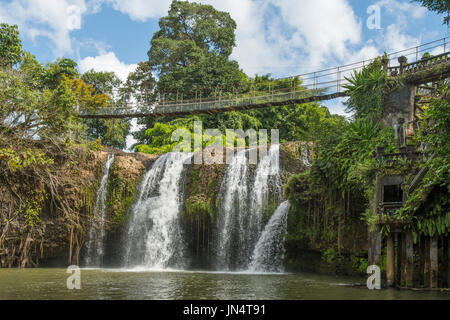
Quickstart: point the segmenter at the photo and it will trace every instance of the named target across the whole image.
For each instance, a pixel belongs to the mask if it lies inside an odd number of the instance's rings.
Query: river
[[[81,290],[69,290],[66,285],[67,279],[70,275],[66,273],[66,269],[56,269],[39,268],[35,269],[0,269],[0,299],[23,299],[32,300],[39,299],[54,300],[91,300],[95,299],[106,300],[112,299],[117,300],[127,299],[136,300],[151,299],[164,300],[195,300],[200,299],[223,300],[236,300],[255,299],[268,300],[287,299],[292,300],[339,299],[450,299],[450,292],[429,292],[389,289],[371,291],[363,286],[348,286],[354,284],[365,284],[365,278],[339,277],[304,273],[263,274],[198,272],[176,271],[156,271],[113,269],[81,269]]]

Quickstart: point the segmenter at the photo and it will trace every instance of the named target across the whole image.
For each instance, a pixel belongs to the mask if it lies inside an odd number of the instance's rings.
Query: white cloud
[[[0,4],[0,18],[8,23],[18,24],[22,34],[29,37],[33,40],[40,36],[47,37],[53,42],[54,46],[55,55],[62,55],[66,53],[72,53],[72,48],[70,34],[71,31],[81,28],[82,16],[89,10],[84,0],[17,0],[12,2]]]
[[[347,46],[356,45],[361,41],[362,27],[347,0],[258,0],[199,0],[198,2],[213,5],[216,9],[229,12],[237,23],[236,38],[237,45],[232,56],[248,74],[271,72],[275,75],[288,74],[294,72],[303,72],[326,66],[335,61],[343,61],[346,56],[353,53]],[[171,0],[157,0],[153,1],[137,0],[95,0],[110,5],[115,9],[130,16],[133,20],[142,21],[166,15],[170,6]]]
[[[202,3],[212,4],[219,10],[228,11],[237,24],[236,36],[237,46],[234,51],[232,57],[237,60],[244,71],[251,75],[271,72],[275,75],[285,75],[311,71],[343,61],[347,55],[354,53],[347,47],[358,44],[361,40],[362,27],[347,0],[301,0],[266,0],[262,1],[246,0],[203,0]]]
[[[324,101],[324,105],[328,108],[331,114],[335,114],[343,116],[349,118],[354,114],[352,113],[347,113],[346,111],[347,107],[344,103],[349,99],[347,98],[339,98],[331,100],[327,101]]]
[[[409,35],[403,32],[403,28],[397,24],[392,24],[387,27],[385,36],[384,37],[384,41],[388,44],[390,52],[395,52],[414,47],[420,45],[420,39]]]
[[[361,41],[362,25],[356,18],[352,8],[346,0],[337,0],[333,1],[323,0],[307,0],[303,1],[289,0],[272,0],[273,3],[280,8],[284,23],[291,27],[294,33],[304,40],[300,44],[304,44],[309,55],[310,64],[319,66],[323,64],[328,57],[333,56],[339,59],[343,59],[348,53],[348,46],[357,44]]]
[[[383,47],[387,52],[395,52],[414,47],[421,43],[421,35],[416,37],[408,34],[409,29],[413,19],[420,19],[424,17],[427,11],[427,9],[417,4],[413,4],[407,1],[405,2],[401,2],[397,0],[381,0],[375,3],[383,9],[383,13],[382,20],[387,20],[385,15],[392,17],[395,22],[388,25],[383,31],[382,36],[378,41],[379,47]]]
[[[78,64],[81,73],[87,72],[92,69],[98,72],[114,72],[122,81],[126,81],[128,74],[136,69],[137,65],[135,64],[126,64],[120,61],[116,56],[114,52],[108,52],[99,55],[95,57],[87,57],[79,61]]]
[[[445,53],[445,51],[448,51],[448,46],[444,51],[444,47],[443,44],[441,45],[436,47],[429,52],[430,54],[434,56],[435,55],[439,55]]]
[[[167,14],[169,8],[172,1],[170,0],[150,0],[152,1],[144,0],[104,0],[104,2],[110,4],[114,9],[123,13],[129,15],[132,20],[145,21],[150,18],[154,18],[162,16]]]
[[[392,15],[396,15],[396,16],[404,21],[406,15],[410,16],[415,19],[419,19],[425,16],[427,9],[421,6],[417,3],[413,4],[408,1],[404,2],[400,2],[397,0],[379,0],[375,5],[383,7],[386,12]]]
[[[275,76],[289,75],[313,71],[322,68],[372,58],[380,53],[376,48],[388,52],[402,49],[419,43],[420,39],[408,35],[407,28],[410,19],[418,19],[424,16],[426,9],[407,1],[389,0],[379,0],[376,4],[383,8],[383,15],[393,16],[395,22],[385,27],[374,43],[362,43],[363,22],[355,14],[348,0],[191,0],[213,5],[216,9],[229,12],[237,24],[236,37],[237,47],[233,50],[232,58],[237,60],[246,73],[251,75],[271,72]],[[11,23],[17,23],[22,33],[33,39],[42,36],[51,39],[55,46],[54,57],[73,52],[72,47],[81,44],[70,36],[72,30],[82,27],[82,19],[84,15],[99,12],[105,4],[129,16],[132,20],[141,21],[158,18],[167,14],[171,0],[17,0],[10,3],[0,4],[0,18]],[[70,9],[75,7],[80,20],[71,19]],[[106,57],[100,50],[98,59]],[[387,21],[383,16],[381,21]]]
[[[282,63],[279,58],[277,50],[268,44],[264,36],[264,12],[267,5],[265,2],[257,3],[251,0],[244,0],[238,1],[232,0],[216,1],[201,1],[213,5],[219,10],[228,11],[237,24],[236,37],[236,47],[233,52],[232,58],[238,61],[241,67],[249,74],[262,73],[267,73],[276,68],[270,68],[275,64],[281,65]]]

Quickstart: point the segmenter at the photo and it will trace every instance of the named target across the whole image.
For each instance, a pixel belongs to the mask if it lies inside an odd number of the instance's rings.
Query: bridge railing
[[[126,103],[123,107],[103,108],[94,112],[81,112],[81,115],[131,115],[139,113],[144,114],[164,114],[201,111],[216,109],[228,109],[232,107],[241,107],[245,105],[252,105],[305,98],[317,95],[340,93],[345,91],[344,86],[349,83],[345,78],[351,76],[355,71],[359,71],[375,60],[375,58],[350,64],[278,79],[282,80],[291,79],[294,85],[296,77],[301,80],[301,89],[293,85],[289,88],[279,89],[269,88],[268,92],[253,92],[242,94],[236,94],[226,97],[220,95],[207,98],[188,100],[179,99],[172,101],[162,101],[142,103]],[[403,72],[412,72],[422,69],[449,59],[448,47],[450,36],[438,40],[407,49],[388,54],[388,70],[391,75],[397,75]],[[398,57],[405,57],[414,61],[400,67]],[[432,54],[432,58],[420,59],[425,52]]]
[[[435,56],[424,58],[421,59],[412,63],[397,66],[388,68],[390,76],[395,76],[406,73],[412,73],[423,69],[432,67],[433,66],[450,60],[450,51],[442,54]]]
[[[323,95],[327,92],[326,88],[322,88],[320,89],[302,90],[286,92],[279,92],[268,95],[260,96],[254,96],[236,97],[232,99],[217,100],[211,101],[194,102],[174,104],[159,105],[155,104],[151,105],[145,105],[133,110],[128,107],[110,108],[104,108],[88,113],[81,112],[82,116],[86,114],[92,115],[127,116],[137,116],[147,114],[161,114],[194,113],[200,111],[211,111],[223,109],[231,110],[234,108],[238,108],[246,106],[258,105],[270,103],[283,102],[291,100],[298,100],[311,97]]]

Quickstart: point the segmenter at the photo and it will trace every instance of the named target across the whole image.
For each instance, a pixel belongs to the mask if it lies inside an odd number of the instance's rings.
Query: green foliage
[[[406,203],[399,214],[407,218],[413,217],[413,225],[411,226],[416,233],[431,236],[435,234],[441,235],[446,234],[450,231],[450,201],[449,199],[450,189],[450,103],[446,99],[434,99],[426,110],[421,121],[420,129],[416,138],[418,141],[426,144],[428,148],[427,153],[434,155],[424,164],[429,168],[427,173],[417,188],[410,194]],[[445,96],[446,92],[442,95]]]
[[[33,228],[34,227],[38,226],[41,222],[40,214],[42,210],[42,209],[37,201],[33,200],[27,200],[24,210],[24,216],[27,221],[29,226]]]
[[[193,198],[189,198],[185,203],[185,211],[187,217],[192,221],[196,218],[205,216],[205,214],[209,216],[212,219],[214,216],[214,210],[215,212],[214,203],[211,203],[210,199],[206,200],[208,201],[205,201]]]
[[[226,129],[222,130],[220,135],[213,135],[207,134],[205,127],[201,135],[194,131],[194,121],[200,120],[196,117],[176,119],[166,124],[157,122],[152,128],[146,130],[146,144],[143,144],[135,146],[135,151],[152,154],[161,154],[173,151],[176,147],[178,151],[193,152],[199,151],[199,147],[194,143],[198,140],[201,141],[201,147],[214,146],[226,146],[230,147],[238,145],[241,146],[248,146],[248,141],[239,136],[236,132],[227,135]],[[178,141],[173,136],[176,132],[180,134]],[[226,139],[231,136],[230,142]]]
[[[335,261],[339,256],[336,251],[335,248],[331,247],[322,251],[322,259],[329,264],[331,264],[335,262]]]
[[[368,66],[359,71],[355,71],[350,78],[344,78],[350,83],[344,86],[350,99],[346,103],[348,112],[355,112],[355,118],[363,118],[368,117],[375,122],[380,121],[382,116],[383,98],[388,86],[387,73],[382,66],[386,64],[387,57],[385,55],[376,59]]]
[[[366,273],[368,265],[368,261],[367,257],[363,257],[354,255],[351,255],[351,261],[353,269],[358,271],[362,273]]]
[[[81,78],[85,83],[93,86],[94,90],[93,94],[107,94],[111,96],[114,94],[114,90],[120,87],[121,83],[120,79],[112,72],[98,72],[92,69],[82,74]]]
[[[151,154],[161,154],[169,152],[173,150],[178,144],[183,142],[183,140],[178,142],[172,140],[172,135],[175,130],[179,129],[183,129],[189,131],[189,136],[194,136],[189,129],[182,125],[156,123],[153,128],[148,129],[146,133],[148,144],[138,145],[135,148],[136,151]],[[188,147],[191,149],[191,145],[189,143]]]
[[[373,152],[377,146],[384,146],[387,153],[395,150],[394,136],[391,128],[383,129],[369,116],[359,116],[351,122],[340,116],[325,116],[316,118],[316,124],[305,132],[311,137],[314,144],[314,161],[310,170],[291,176],[285,188],[285,194],[293,207],[288,218],[288,230],[287,241],[308,243],[311,248],[320,249],[323,261],[336,270],[345,267],[346,256],[355,255],[354,237],[359,236],[362,241],[366,236],[363,219],[366,212],[373,212],[368,209],[374,188],[375,174],[378,165],[372,157]],[[359,257],[353,259],[350,267],[357,271],[364,267],[364,258]]]
[[[51,89],[56,89],[66,78],[71,79],[75,79],[79,77],[77,69],[77,63],[71,59],[64,58],[58,59],[53,63],[48,63],[42,75],[42,79],[45,86]]]
[[[316,166],[326,180],[332,181],[340,192],[359,190],[364,190],[367,184],[366,174],[371,174],[364,169],[370,169],[371,156],[376,146],[384,146],[387,151],[394,149],[393,129],[382,129],[367,118],[362,118],[350,123],[341,123],[336,130],[334,135],[325,137],[319,144],[318,158]]]
[[[0,23],[0,67],[11,67],[18,63],[22,62],[22,55],[23,53],[21,40],[19,36],[18,25],[9,25],[5,23]]]
[[[147,62],[140,62],[136,70],[132,72],[128,75],[127,80],[124,86],[120,89],[121,99],[128,101],[132,97],[139,103],[147,102],[155,100],[154,89],[156,85],[156,81],[153,75],[152,70],[150,66]]]
[[[31,166],[42,166],[46,167],[53,164],[53,160],[45,156],[45,154],[37,150],[32,150],[32,149],[16,151],[16,150],[9,148],[0,148],[0,163],[6,163],[9,170],[13,172],[20,170],[25,169]]]
[[[190,3],[187,1],[173,1],[167,17],[161,18],[159,22],[160,29],[154,36],[155,39],[164,38],[182,41],[188,39],[194,42],[196,46],[204,50],[210,51],[220,55],[229,56],[235,44],[235,37],[234,32],[236,25],[229,13],[217,11],[213,6],[196,3]]]
[[[23,78],[25,83],[28,87],[33,89],[42,90],[45,86],[44,82],[44,78],[45,68],[36,60],[35,56],[28,52],[23,52],[23,60],[18,69],[19,73]]]
[[[429,147],[429,154],[433,153],[440,158],[448,160],[450,156],[450,103],[448,100],[442,99],[433,99],[431,104],[425,111],[422,121],[421,129],[419,133],[418,140],[426,143]]]
[[[39,139],[43,141],[50,141],[53,145],[58,137],[59,142],[72,133],[81,132],[80,121],[76,116],[75,106],[94,108],[104,104],[103,96],[99,95],[91,95],[91,88],[81,81],[76,79],[72,80],[64,76],[59,84],[54,88],[40,87],[40,82],[33,73],[37,70],[49,70],[42,69],[32,57],[27,56],[23,65],[19,67],[19,72],[0,72],[0,115],[0,143],[8,144],[12,147],[27,139]]]
[[[89,142],[88,142],[86,146],[87,146],[88,150],[95,151],[103,151],[104,149],[104,145],[103,147],[102,142],[100,138]]]
[[[108,214],[113,228],[118,228],[122,227],[126,221],[127,215],[126,215],[134,200],[137,187],[140,179],[134,179],[128,176],[123,175],[123,172],[114,164],[111,171],[108,184],[107,207]],[[145,168],[143,166],[141,173],[143,173]]]
[[[184,1],[173,1],[167,17],[161,18],[159,22],[160,30],[155,33],[151,41],[151,47],[148,53],[150,66],[159,76],[158,91],[167,97],[184,94],[185,99],[192,98],[196,95],[207,96],[218,87],[223,91],[229,91],[233,86],[237,88],[242,77],[236,62],[227,60],[235,44],[235,36],[234,31],[237,25],[228,13],[215,10],[212,6]]]
[[[83,122],[86,126],[87,135],[89,139],[100,139],[104,145],[121,149],[126,148],[126,138],[130,129],[130,124],[129,120],[109,119],[84,119]],[[86,84],[91,85],[94,89],[91,95],[108,95],[108,106],[111,106],[116,103],[115,99],[119,99],[114,97],[115,93],[120,91],[122,83],[118,77],[113,72],[98,72],[91,70],[83,74],[81,78]]]
[[[230,98],[236,94],[252,96],[265,95],[274,90],[291,89],[304,90],[300,78],[275,80],[268,75],[249,77],[240,70],[237,62],[228,60],[235,43],[235,23],[227,13],[217,11],[212,6],[178,1],[173,1],[168,16],[160,19],[160,30],[154,34],[152,38],[148,64],[142,64],[143,74],[147,74],[150,67],[159,77],[155,92],[162,101],[214,98]],[[174,148],[170,136],[173,131],[172,125],[180,126],[180,122],[192,132],[193,121],[202,120],[205,129],[216,128],[225,133],[226,129],[242,129],[279,128],[281,142],[303,139],[310,139],[311,132],[318,132],[315,129],[322,118],[330,116],[327,109],[316,104],[310,105],[277,107],[249,111],[220,113],[212,115],[188,116],[175,118],[167,117],[139,120],[139,124],[143,125],[143,129],[133,135],[139,142],[137,150],[150,153],[166,152]],[[145,91],[141,89],[137,90],[151,100],[157,97],[147,92],[153,92],[153,82],[149,81]],[[156,127],[156,123],[164,123],[168,128]],[[130,77],[130,87],[133,87],[132,82]],[[163,140],[167,145],[161,144]]]
[[[201,180],[200,173],[201,169],[197,166],[195,166],[190,170],[189,177],[189,182],[185,191],[187,195],[187,198],[184,204],[184,209],[183,219],[185,219],[191,223],[199,219],[207,219],[212,222],[215,218],[218,211],[218,202],[219,196],[218,196],[221,180],[221,174],[217,171],[212,175],[208,175],[206,182],[204,176]]]

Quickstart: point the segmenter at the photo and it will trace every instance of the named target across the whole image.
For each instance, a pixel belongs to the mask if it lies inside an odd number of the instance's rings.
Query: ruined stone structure
[[[450,287],[450,237],[446,236],[420,237],[414,241],[412,231],[405,231],[404,225],[408,225],[411,221],[390,220],[405,203],[410,193],[414,190],[426,174],[428,168],[425,167],[410,173],[416,176],[408,186],[405,182],[405,175],[387,175],[379,174],[376,179],[375,204],[374,209],[379,218],[374,231],[370,229],[369,240],[369,264],[381,265],[382,253],[386,249],[386,285],[404,288],[424,288],[433,289]],[[399,57],[399,67],[389,69],[389,74],[401,80],[402,85],[388,94],[385,100],[383,112],[383,121],[385,126],[392,126],[395,130],[400,152],[396,154],[386,154],[382,148],[377,148],[374,155],[377,160],[383,160],[388,163],[394,163],[400,159],[407,159],[413,162],[424,156],[419,150],[415,150],[414,146],[406,144],[417,128],[419,115],[423,112],[422,105],[428,102],[437,92],[437,82],[450,76],[448,55],[444,54],[439,56],[420,60],[409,65],[405,57]],[[387,235],[380,232],[385,226],[389,226]]]

